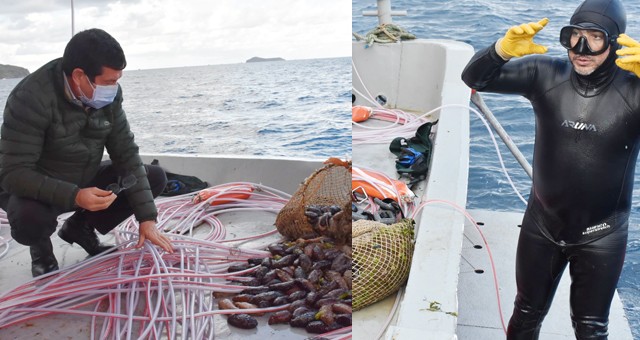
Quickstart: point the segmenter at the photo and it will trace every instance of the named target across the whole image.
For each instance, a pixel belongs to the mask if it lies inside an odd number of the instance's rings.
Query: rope
[[[416,36],[412,34],[400,27],[394,24],[381,24],[369,32],[364,36],[354,32],[353,35],[358,41],[367,41],[366,48],[374,44],[372,43],[394,43],[403,40],[409,40],[416,39]]]

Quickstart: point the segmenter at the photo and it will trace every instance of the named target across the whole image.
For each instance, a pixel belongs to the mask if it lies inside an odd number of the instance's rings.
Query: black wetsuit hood
[[[578,25],[582,23],[592,23],[598,25],[608,33],[612,37],[616,37],[620,34],[625,32],[626,28],[626,12],[622,4],[619,0],[585,0],[575,11],[570,20],[570,25]]]
[[[574,71],[572,75],[572,82],[578,92],[585,96],[591,96],[596,95],[609,85],[617,69],[615,62],[617,57],[616,52],[620,47],[616,41],[617,37],[626,30],[626,12],[622,4],[619,0],[585,0],[575,11],[570,20],[570,24],[580,26],[585,23],[594,24],[606,31],[608,35],[612,38],[610,51],[608,56],[604,63],[591,74],[586,76],[579,75]]]

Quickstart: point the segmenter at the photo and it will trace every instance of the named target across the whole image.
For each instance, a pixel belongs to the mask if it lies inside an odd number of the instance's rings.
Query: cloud
[[[242,62],[253,56],[278,56],[287,59],[302,59],[346,56],[350,55],[351,3],[344,0],[311,1],[307,0],[188,0],[140,0],[136,1],[75,0],[75,31],[96,27],[102,28],[114,36],[123,45],[130,69],[185,66]],[[11,64],[26,67],[32,71],[53,58],[61,56],[65,46],[71,35],[71,20],[70,1],[27,0],[0,7],[0,46],[4,47],[0,53],[0,64]]]
[[[61,10],[66,11],[70,13],[72,1],[75,8],[90,7],[105,7],[117,1],[109,0],[40,0],[19,0],[17,1],[4,1],[0,8],[3,15],[10,14],[24,15],[31,13],[43,13]],[[140,0],[126,0],[127,3],[136,3]]]
[[[48,12],[64,8],[69,9],[70,7],[70,1],[66,0],[55,0],[51,1],[43,0],[23,0],[19,1],[7,1],[3,2],[2,7],[2,12],[4,15],[9,14],[15,14],[22,15],[30,13],[44,12]]]

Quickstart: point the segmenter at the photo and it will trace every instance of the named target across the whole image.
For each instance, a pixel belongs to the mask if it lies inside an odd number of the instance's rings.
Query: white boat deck
[[[152,155],[145,155],[143,161],[148,162],[154,159],[160,159],[160,165],[176,173],[196,176],[214,185],[238,181],[243,181],[263,184],[292,194],[304,179],[323,164],[318,160],[282,159],[251,157]],[[0,327],[0,339],[91,339],[91,317],[59,314],[52,314],[7,327]],[[293,328],[288,325],[267,325],[268,315],[257,318],[259,323],[258,328],[247,330],[227,326],[226,317],[217,315],[215,319],[215,337],[221,339],[304,339],[312,336],[303,329]],[[32,280],[29,248],[11,240],[9,251],[4,257],[0,258],[0,295]],[[230,238],[266,232],[274,229],[275,214],[263,212],[231,212],[220,216]],[[54,233],[51,237],[56,257],[62,269],[86,259],[87,253],[76,244],[69,245]],[[277,234],[259,242],[264,245],[281,240]],[[100,237],[101,241],[114,244],[114,235],[108,234]],[[9,228],[0,228],[0,237],[9,237]],[[61,216],[65,219],[70,213]]]
[[[470,91],[461,81],[459,70],[455,65],[465,65],[473,51],[469,45],[452,41],[419,39],[396,44],[376,45],[366,48],[362,42],[354,42],[352,51],[354,62],[363,81],[354,75],[353,87],[365,94],[362,81],[373,95],[381,94],[388,98],[388,106],[414,112],[427,112],[441,105],[445,106],[432,118],[440,120],[435,127],[434,153],[428,179],[415,191],[420,198],[418,203],[432,199],[445,200],[464,207],[467,193],[469,129],[469,114],[467,108]],[[444,313],[435,313],[428,311],[430,301],[438,301],[444,310],[455,310],[457,305],[456,291],[464,222],[463,216],[447,206],[429,205],[422,210],[417,218],[415,251],[405,294],[389,329],[385,334],[387,339],[450,339],[455,335],[456,319]],[[354,313],[353,318],[353,332],[356,339],[375,339],[386,320],[393,303],[391,298]],[[395,156],[388,151],[388,144],[354,145],[353,156],[354,165],[366,167],[382,172],[391,177],[396,177]],[[366,105],[363,99],[358,98],[355,104]]]
[[[44,334],[51,339],[91,339],[91,318],[77,315],[52,314],[4,328],[0,327],[0,339],[43,339]],[[257,328],[249,330],[229,327],[224,316],[215,315],[215,333],[218,338],[231,340],[250,339],[304,339],[310,335],[304,329],[293,328],[288,325],[268,325],[268,316],[257,317],[259,324]],[[12,241],[8,254],[0,260],[0,294],[32,280],[29,248]],[[265,232],[273,229],[272,223],[260,222],[270,218],[275,219],[274,214],[247,213],[228,213],[222,218],[230,235],[246,235],[249,229],[252,233]],[[70,245],[54,234],[51,238],[54,246],[54,252],[62,270],[87,258],[86,252],[76,244]],[[114,244],[115,240],[111,233],[100,237],[101,241]],[[281,237],[271,236],[264,244],[278,241]]]
[[[505,338],[500,321],[496,293],[489,258],[480,234],[468,221],[465,227],[461,258],[458,290],[459,304],[457,335],[459,340],[484,340]],[[516,292],[515,279],[515,261],[516,247],[523,214],[515,212],[499,212],[483,210],[475,210],[470,213],[478,223],[484,223],[479,227],[486,238],[492,253],[500,287],[500,296],[503,315],[506,325],[512,312]],[[569,292],[570,277],[567,269],[558,288],[549,313],[543,323],[540,338],[547,340],[556,340],[575,339],[570,319]],[[633,339],[619,296],[616,294],[612,303],[609,328],[609,339],[622,340]],[[473,247],[477,245],[482,245],[481,250]],[[480,275],[475,270],[484,270]]]
[[[491,340],[505,338],[500,319],[494,282],[488,255],[478,231],[468,220],[465,224],[460,261],[460,271],[458,279],[458,307],[442,304],[441,311],[428,311],[430,302],[441,302],[435,299],[413,302],[424,305],[421,309],[414,311],[424,317],[423,325],[443,319],[457,323],[455,334],[449,334],[442,331],[424,331],[428,336],[416,336],[410,338],[425,339]],[[499,288],[503,317],[506,326],[512,311],[514,298],[516,293],[515,278],[515,253],[522,213],[514,212],[501,212],[482,210],[474,210],[469,213],[478,222],[483,224],[480,228],[486,239],[492,252],[499,282]],[[397,296],[393,295],[354,314],[354,339],[377,339],[378,334],[383,334],[382,338],[391,339],[398,319],[398,310],[395,315],[389,316]],[[543,324],[540,338],[547,340],[562,340],[575,339],[570,318],[569,295],[569,274],[563,276],[550,311]],[[616,293],[612,304],[609,329],[609,339],[622,340],[632,340],[633,338],[620,298]],[[388,318],[391,318],[389,330],[383,329]],[[437,279],[439,272],[434,269],[430,275]],[[406,294],[400,301],[405,304]],[[454,311],[458,316],[447,314]],[[473,246],[482,245],[480,249]],[[482,274],[475,271],[482,270]]]

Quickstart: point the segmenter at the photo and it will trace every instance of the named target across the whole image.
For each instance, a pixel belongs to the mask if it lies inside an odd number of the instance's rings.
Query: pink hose
[[[274,189],[251,183],[241,182],[223,185],[232,193],[234,186],[243,187],[249,185],[255,188],[250,198],[213,206],[209,204],[215,196],[199,204],[190,203],[192,194],[157,200],[159,214],[158,228],[171,238],[175,250],[174,254],[167,254],[147,241],[141,249],[132,248],[137,241],[137,222],[130,217],[114,230],[118,245],[116,250],[91,258],[37,278],[0,295],[0,329],[52,314],[68,314],[90,317],[91,339],[164,338],[175,339],[180,335],[195,338],[214,338],[214,315],[241,313],[265,313],[286,309],[288,305],[266,308],[227,310],[217,310],[212,293],[239,293],[245,286],[229,284],[228,279],[244,280],[240,276],[253,271],[256,267],[231,273],[227,272],[231,264],[246,263],[247,259],[267,257],[271,254],[265,250],[228,244],[234,242],[263,239],[276,233],[276,229],[247,237],[226,240],[226,228],[218,217],[223,213],[249,211],[263,211],[276,214],[288,200],[290,196]],[[193,237],[194,228],[209,227],[209,232],[201,239]],[[352,333],[350,328],[339,333],[343,337]]]

